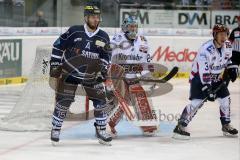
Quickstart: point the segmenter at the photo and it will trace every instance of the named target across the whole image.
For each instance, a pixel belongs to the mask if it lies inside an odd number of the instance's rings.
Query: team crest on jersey
[[[211,46],[207,47],[207,51],[211,54],[215,53],[214,52],[214,48],[215,49],[213,45],[209,45]]]

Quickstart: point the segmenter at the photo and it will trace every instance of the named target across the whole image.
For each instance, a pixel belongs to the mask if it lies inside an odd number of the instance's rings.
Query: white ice
[[[177,118],[182,111],[184,107],[188,102],[189,85],[187,79],[179,79],[177,80],[170,80],[174,87],[170,93],[153,99],[154,104],[161,115],[160,132],[154,137],[146,137],[142,136],[140,131],[136,126],[130,125],[127,121],[122,121],[117,128],[119,133],[118,138],[114,139],[111,147],[100,145],[94,137],[94,130],[92,121],[82,123],[78,122],[65,122],[61,137],[61,141],[58,147],[53,147],[50,142],[48,132],[16,132],[0,131],[0,160],[78,160],[90,159],[119,160],[137,159],[152,160],[205,160],[213,159],[216,160],[240,160],[239,138],[229,138],[222,135],[219,117],[219,108],[217,102],[213,103],[208,102],[204,106],[198,113],[188,127],[188,129],[191,133],[191,139],[186,141],[176,140],[171,138],[173,129],[176,123],[176,119],[172,119],[174,115]],[[0,116],[2,117],[8,113],[11,109],[21,93],[23,85],[13,85],[9,86],[0,86]],[[238,129],[240,128],[240,85],[239,80],[233,84],[231,83],[229,88],[232,100],[231,109],[232,125]],[[164,119],[164,114],[169,117]]]

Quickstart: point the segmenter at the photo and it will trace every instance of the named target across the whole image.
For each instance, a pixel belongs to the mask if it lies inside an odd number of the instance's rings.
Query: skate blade
[[[186,136],[175,133],[174,133],[172,137],[173,139],[182,140],[190,140],[190,136]]]
[[[59,142],[53,141],[51,141],[52,146],[53,146],[55,147],[59,145]]]
[[[113,145],[109,142],[104,141],[100,139],[98,139],[99,143],[106,146],[111,146]]]
[[[233,135],[227,132],[223,132],[223,136],[228,137],[234,137],[232,138],[238,137],[238,134]]]

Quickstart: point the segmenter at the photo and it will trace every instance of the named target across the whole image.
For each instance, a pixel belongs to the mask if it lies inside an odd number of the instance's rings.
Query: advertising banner
[[[18,39],[4,39],[0,40],[0,78],[10,77],[14,77],[21,76],[22,68],[22,40]]]
[[[237,16],[239,16],[240,15],[240,11],[212,11],[212,26],[217,23],[218,24],[224,24],[228,26],[228,27],[232,29],[238,26],[237,21]]]
[[[120,22],[119,24],[121,25],[123,20],[127,17],[131,15],[134,15],[138,21],[139,27],[148,27],[152,28],[157,27],[164,28],[173,27],[173,18],[174,12],[170,10],[158,10],[150,9],[152,10],[142,9],[121,9],[120,12]]]

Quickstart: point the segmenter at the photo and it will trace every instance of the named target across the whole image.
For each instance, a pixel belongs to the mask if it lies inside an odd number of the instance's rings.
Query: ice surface
[[[126,121],[121,121],[117,128],[119,136],[112,141],[112,146],[103,146],[98,143],[94,136],[93,121],[83,122],[65,122],[62,132],[60,145],[54,148],[49,141],[49,132],[14,132],[0,131],[0,160],[78,160],[89,159],[120,160],[137,159],[154,160],[158,159],[165,160],[207,160],[211,159],[218,160],[239,160],[240,145],[239,138],[228,138],[222,136],[221,127],[219,119],[219,108],[217,102],[213,103],[208,102],[197,114],[187,129],[191,132],[191,139],[187,141],[183,141],[172,139],[172,130],[176,123],[176,119],[182,111],[184,107],[188,102],[189,85],[187,79],[171,80],[174,87],[173,91],[165,95],[153,98],[153,104],[158,108],[161,121],[159,133],[154,137],[143,137],[139,128],[130,124]],[[12,85],[10,86],[0,86],[0,118],[7,114],[11,109],[21,93],[22,85]],[[239,80],[233,84],[230,84],[230,90],[232,99],[231,114],[233,126],[239,129],[240,123],[240,82]],[[168,120],[164,119],[164,115],[168,116]],[[173,116],[177,117],[173,120]]]

